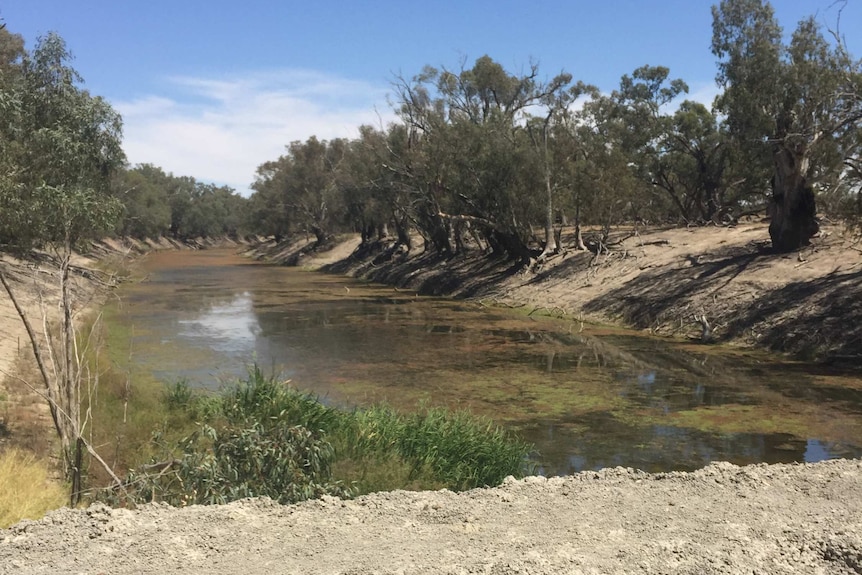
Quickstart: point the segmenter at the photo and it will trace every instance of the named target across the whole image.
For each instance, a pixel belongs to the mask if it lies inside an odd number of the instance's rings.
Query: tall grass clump
[[[36,460],[35,456],[27,454],[16,449],[8,449],[0,453],[0,528],[7,528],[23,519],[39,519],[47,512],[61,507],[68,502],[68,488],[60,483],[49,479],[47,465]]]
[[[126,482],[127,496],[134,502],[161,500],[175,505],[222,503],[245,497],[266,496],[286,504],[324,495],[347,496],[380,490],[438,488],[445,487],[458,490],[499,484],[507,475],[523,475],[530,447],[488,420],[465,413],[425,407],[412,414],[402,414],[384,405],[350,412],[324,405],[315,397],[266,376],[255,366],[247,378],[216,397],[203,397],[182,382],[169,386],[162,397],[165,407],[178,418],[195,418],[198,430],[173,443],[158,435],[165,456],[131,471]]]
[[[339,411],[322,404],[315,395],[302,392],[271,377],[266,377],[257,366],[252,366],[247,379],[224,392],[221,399],[221,413],[230,423],[239,424],[254,422],[285,422],[321,432],[330,432],[339,425]]]
[[[497,485],[508,475],[522,476],[527,470],[527,457],[532,448],[486,418],[477,417],[465,411],[452,411],[441,408],[422,407],[416,413],[402,414],[386,406],[376,406],[370,409],[357,411],[345,418],[344,450],[347,455],[361,459],[373,455],[397,454],[409,467],[407,481],[423,477],[449,488],[458,490]]]

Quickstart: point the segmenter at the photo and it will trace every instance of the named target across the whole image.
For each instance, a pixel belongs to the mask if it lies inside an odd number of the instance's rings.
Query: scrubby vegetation
[[[507,475],[522,476],[528,469],[529,446],[486,420],[439,408],[422,407],[415,413],[401,414],[386,406],[347,411],[324,405],[317,398],[264,375],[254,367],[246,380],[214,397],[195,392],[182,382],[171,385],[162,400],[166,409],[195,427],[194,431],[178,441],[165,442],[160,434],[153,439],[164,449],[164,458],[139,467],[129,474],[123,490],[114,490],[111,496],[133,502],[164,501],[174,505],[222,503],[246,497],[266,496],[285,504],[325,495],[348,496],[379,490],[406,488],[447,488],[459,490],[499,484]]]

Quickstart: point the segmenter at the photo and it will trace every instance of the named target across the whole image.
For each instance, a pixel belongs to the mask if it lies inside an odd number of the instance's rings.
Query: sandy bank
[[[408,257],[399,251],[372,252],[353,256],[323,267],[326,271],[348,274],[425,293],[475,299],[486,303],[519,306],[576,321],[584,320],[626,326],[664,336],[700,338],[703,326],[694,318],[706,316],[716,342],[760,347],[810,358],[839,362],[858,370],[862,362],[862,236],[838,225],[824,224],[822,235],[812,240],[812,245],[792,254],[774,254],[770,247],[766,223],[756,222],[729,227],[679,228],[646,231],[618,230],[612,235],[610,248],[597,254],[569,249],[531,268],[504,260],[478,257],[475,253],[444,259],[416,248]],[[563,246],[572,246],[573,239],[564,237]]]

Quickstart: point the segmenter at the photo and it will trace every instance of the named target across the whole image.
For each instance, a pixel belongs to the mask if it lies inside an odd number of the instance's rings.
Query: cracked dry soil
[[[155,504],[131,510],[95,505],[83,510],[60,509],[37,521],[26,521],[0,533],[0,573],[199,573],[406,574],[717,573],[862,573],[862,461],[836,460],[812,464],[736,466],[719,462],[692,473],[652,474],[621,468],[550,478],[507,479],[501,487],[459,492],[380,492],[352,500],[329,498],[284,507],[269,500],[245,500],[222,506],[195,506],[178,509]]]

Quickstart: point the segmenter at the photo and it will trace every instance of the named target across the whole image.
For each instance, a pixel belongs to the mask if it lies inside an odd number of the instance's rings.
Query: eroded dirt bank
[[[534,574],[591,573],[789,574],[794,573],[862,573],[862,462],[841,460],[813,464],[736,467],[722,462],[692,473],[647,474],[619,468],[548,479],[507,480],[501,487],[456,494],[448,491],[379,493],[345,502],[334,498],[282,507],[268,500],[246,500],[219,507],[195,506],[178,510],[152,504],[135,511],[94,506],[86,510],[59,510],[36,522],[25,522],[0,533],[0,573],[189,573],[244,574],[260,573],[335,574],[527,573]]]
[[[627,228],[613,232],[608,248],[596,253],[568,249],[532,267],[470,255],[445,259],[421,252],[421,246],[407,256],[397,250],[360,254],[323,266],[326,271],[349,274],[430,294],[469,298],[486,303],[519,306],[576,321],[580,319],[647,330],[658,335],[699,338],[703,327],[694,317],[706,317],[715,341],[756,346],[809,358],[835,360],[859,369],[862,361],[862,235],[843,226],[823,222],[821,234],[808,247],[790,254],[775,254],[771,250],[766,222],[752,222],[730,227],[679,228],[638,231]],[[573,238],[564,236],[563,246],[573,246]]]

